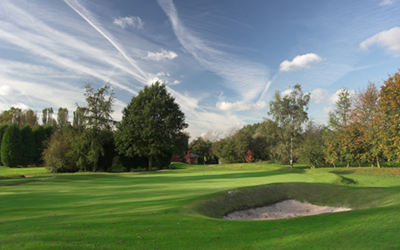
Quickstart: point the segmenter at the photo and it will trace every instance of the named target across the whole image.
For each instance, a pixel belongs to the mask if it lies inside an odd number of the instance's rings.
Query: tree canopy
[[[132,158],[136,155],[148,157],[149,161],[148,170],[151,170],[155,157],[170,154],[186,146],[188,137],[183,131],[188,125],[185,121],[185,114],[180,110],[180,106],[175,102],[175,98],[168,93],[165,85],[158,81],[150,86],[146,86],[140,91],[136,97],[132,97],[131,102],[124,108],[122,121],[118,126],[115,140],[118,152]]]

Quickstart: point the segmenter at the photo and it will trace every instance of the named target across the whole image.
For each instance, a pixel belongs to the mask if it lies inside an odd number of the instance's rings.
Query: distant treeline
[[[358,165],[365,163],[380,167],[380,161],[400,161],[400,75],[398,71],[386,80],[379,90],[374,83],[369,83],[365,88],[358,90],[353,96],[347,88],[341,89],[334,110],[329,113],[329,120],[327,125],[319,125],[309,120],[307,111],[310,98],[310,94],[303,94],[300,85],[295,85],[290,95],[282,95],[277,91],[273,99],[270,103],[270,114],[272,119],[264,118],[263,122],[245,126],[222,139],[214,141],[199,137],[190,143],[189,148],[195,153],[205,157],[207,163],[213,163],[220,161],[224,163],[246,162],[247,150],[251,150],[256,161],[262,161],[286,164],[293,162],[303,163],[312,166],[330,164],[336,166],[337,164]],[[198,161],[203,162],[203,157]]]

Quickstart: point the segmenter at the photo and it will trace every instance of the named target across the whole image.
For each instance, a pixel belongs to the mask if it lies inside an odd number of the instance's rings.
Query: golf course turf
[[[398,168],[323,168],[311,169],[297,164],[293,170],[286,166],[254,163],[213,166],[189,166],[177,163],[177,169],[152,172],[128,173],[80,173],[51,175],[41,172],[33,177],[13,179],[9,178],[0,179],[0,249],[169,249],[400,249],[400,172]],[[286,199],[295,199],[321,205],[352,208],[352,211],[267,221],[240,221],[222,220],[223,215],[236,209],[266,205]],[[0,176],[9,176],[16,172],[12,169],[0,168]],[[23,168],[17,174],[23,175]]]

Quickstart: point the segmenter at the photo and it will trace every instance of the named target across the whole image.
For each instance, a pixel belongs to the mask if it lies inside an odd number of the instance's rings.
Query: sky
[[[277,90],[282,94],[288,93],[291,87],[299,83],[305,93],[311,93],[308,116],[321,124],[326,124],[329,111],[333,110],[338,91],[345,87],[353,92],[365,88],[370,80],[380,87],[388,76],[397,72],[400,64],[400,0],[334,0],[330,1],[292,0],[273,1],[269,0],[112,0],[0,0],[0,110],[7,110],[13,107],[36,110],[40,115],[43,108],[51,107],[56,110],[60,107],[68,108],[71,116],[77,105],[85,105],[84,84],[90,82],[98,89],[108,82],[114,89],[116,99],[113,116],[117,120],[122,120],[122,110],[140,90],[158,80],[165,83],[169,92],[175,99],[185,114],[191,139],[206,135],[216,135],[228,130],[263,121],[268,116],[269,104]]]

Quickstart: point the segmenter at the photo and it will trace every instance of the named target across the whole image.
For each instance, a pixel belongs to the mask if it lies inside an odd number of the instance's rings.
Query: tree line
[[[132,97],[131,102],[124,108],[122,122],[117,122],[112,119],[113,107],[115,100],[114,90],[107,83],[101,88],[95,89],[90,82],[85,85],[86,106],[78,106],[73,114],[73,121],[69,123],[68,110],[60,107],[56,121],[53,117],[53,108],[45,108],[42,113],[42,122],[45,126],[39,125],[36,113],[30,110],[25,111],[15,108],[3,112],[0,116],[0,121],[7,124],[0,128],[0,132],[5,131],[1,141],[2,162],[9,167],[44,164],[50,172],[65,172],[109,170],[113,163],[123,165],[128,171],[135,168],[145,168],[151,171],[153,167],[162,168],[169,166],[173,154],[186,149],[189,136],[181,131],[188,126],[185,122],[185,116],[173,97],[166,90],[165,85],[157,82],[150,86],[145,86],[136,97]],[[51,127],[51,132],[40,140],[36,140],[40,131],[46,131]]]
[[[313,167],[330,164],[334,166],[338,164],[359,165],[367,163],[380,167],[380,163],[384,161],[400,161],[400,73],[398,72],[388,77],[379,90],[375,83],[370,83],[365,87],[357,91],[353,96],[347,88],[341,88],[333,111],[329,113],[328,125],[319,125],[309,119],[307,111],[311,95],[302,92],[301,86],[297,84],[293,87],[290,94],[282,95],[278,90],[271,101],[269,114],[272,118],[264,118],[263,122],[247,125],[222,139],[213,141],[200,137],[195,139],[189,144],[189,148],[194,152],[205,157],[205,163],[216,163],[220,160],[224,163],[237,163],[246,162],[247,151],[251,150],[253,157],[258,161],[292,165],[294,162],[303,163]]]

